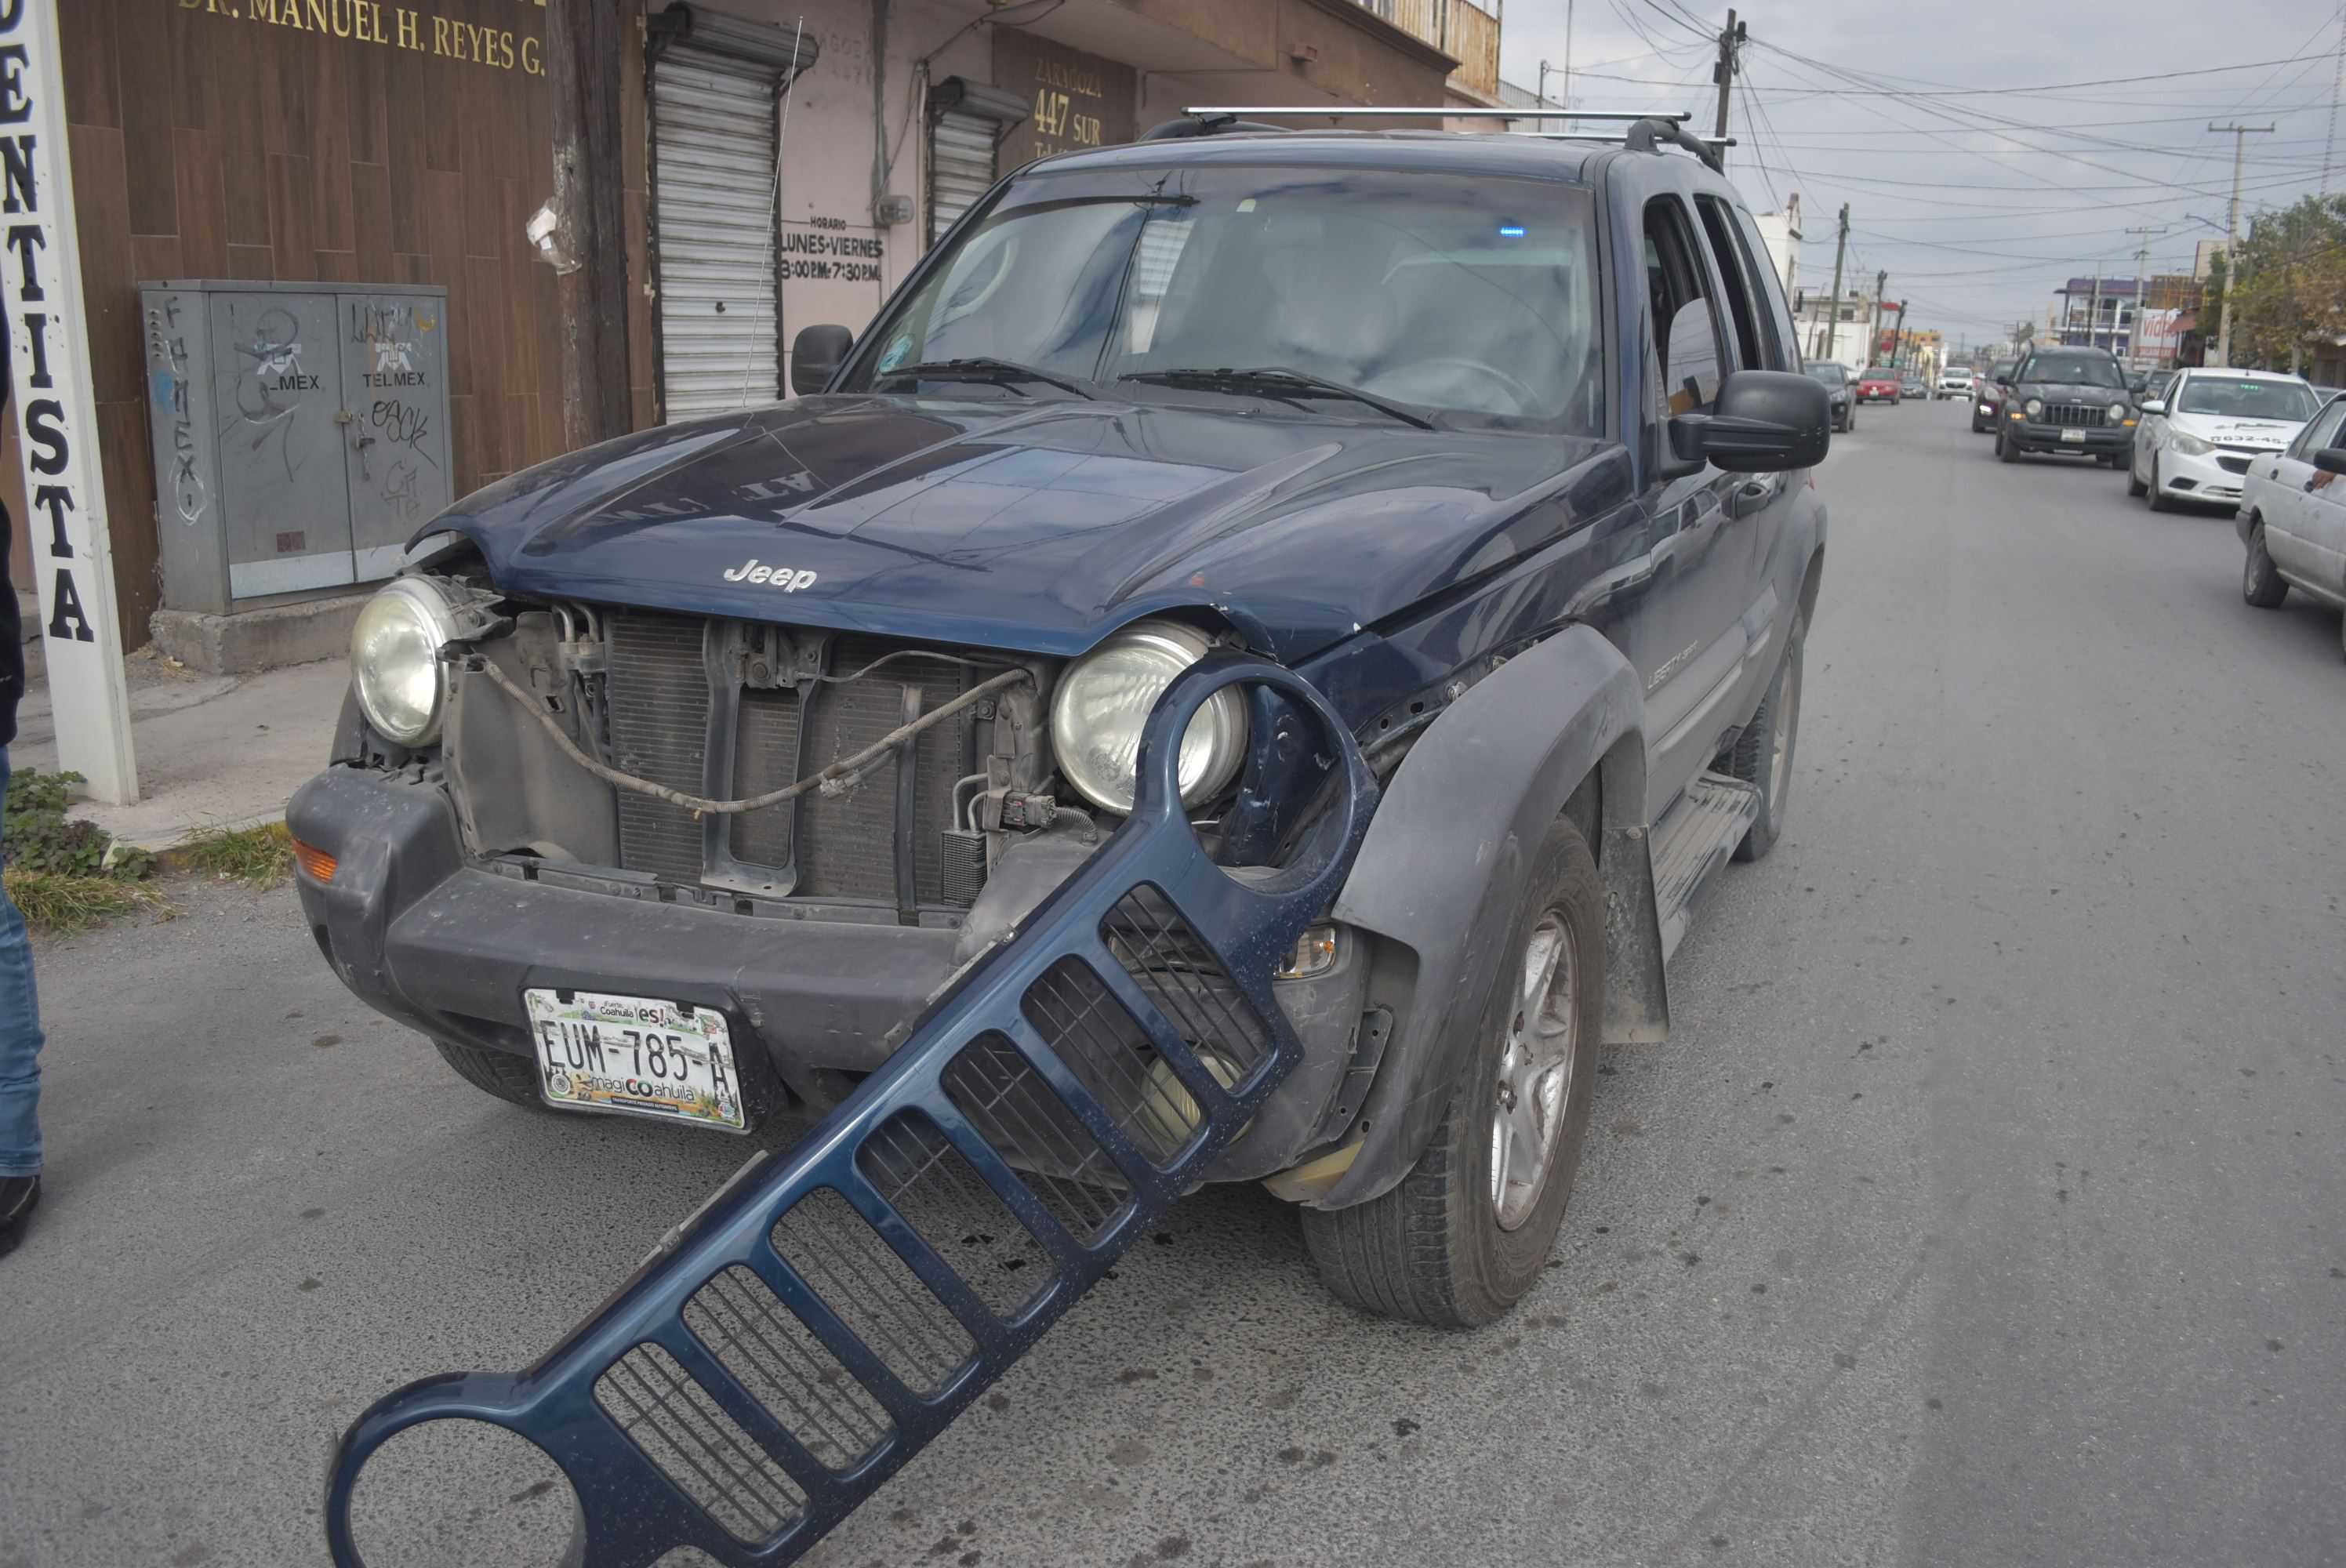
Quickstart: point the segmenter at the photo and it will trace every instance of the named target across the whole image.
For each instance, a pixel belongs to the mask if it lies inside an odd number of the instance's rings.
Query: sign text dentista
[[[404,49],[491,68],[542,76],[546,68],[542,38],[516,31],[432,14],[418,6],[399,5],[393,0],[176,0],[180,9],[238,22]],[[546,0],[506,0],[515,8],[543,13]]]

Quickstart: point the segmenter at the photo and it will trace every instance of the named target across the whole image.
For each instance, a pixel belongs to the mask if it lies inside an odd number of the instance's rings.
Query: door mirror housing
[[[2139,412],[2147,414],[2163,414],[2166,411],[2166,402],[2159,399],[2147,399],[2139,403]]]
[[[2346,474],[2346,448],[2328,447],[2316,450],[2311,455],[2311,463],[2317,470],[2334,474]]]
[[[853,336],[844,325],[821,324],[807,327],[797,332],[792,344],[790,381],[792,392],[799,396],[822,392],[852,350]]]
[[[1830,445],[1831,395],[1823,385],[1808,375],[1770,371],[1739,371],[1729,375],[1722,383],[1712,412],[1682,414],[1668,422],[1672,456],[1690,465],[1705,463],[1729,473],[1776,473],[1811,467],[1823,461]]]

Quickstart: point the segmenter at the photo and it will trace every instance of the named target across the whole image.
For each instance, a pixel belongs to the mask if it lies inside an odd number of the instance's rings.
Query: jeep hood
[[[1082,653],[1119,625],[1154,612],[1194,606],[1219,614],[1256,648],[1290,664],[1432,595],[1499,570],[1631,493],[1627,454],[1591,440],[1445,431],[1168,404],[1052,400],[1010,403],[854,395],[821,397],[636,433],[524,472],[466,497],[422,533],[459,532],[481,548],[497,586],[510,593],[825,626],[1062,656]]]

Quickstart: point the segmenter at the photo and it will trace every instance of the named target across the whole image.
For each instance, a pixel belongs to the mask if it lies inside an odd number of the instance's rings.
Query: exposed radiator
[[[968,667],[924,660],[899,659],[862,680],[815,686],[802,713],[797,690],[742,689],[731,775],[712,791],[706,775],[707,733],[712,704],[703,646],[707,622],[703,618],[624,611],[609,619],[608,699],[611,744],[617,765],[637,775],[689,792],[744,797],[787,786],[803,771],[811,772],[872,744],[905,722],[904,687],[917,687],[924,713],[964,691],[976,677]],[[846,795],[807,794],[796,801],[731,818],[729,846],[733,858],[751,865],[780,868],[797,859],[797,895],[894,903],[897,765],[892,758],[872,767]],[[920,903],[941,903],[944,891],[940,834],[951,822],[953,781],[973,771],[970,712],[923,731],[915,743],[914,795],[915,889]],[[623,790],[618,808],[622,866],[679,881],[698,881],[703,871],[703,826],[686,809]],[[824,673],[847,674],[909,644],[856,633],[832,638]],[[798,839],[791,842],[794,803]]]

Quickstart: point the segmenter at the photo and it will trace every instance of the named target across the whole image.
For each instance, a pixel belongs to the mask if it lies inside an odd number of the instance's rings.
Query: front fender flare
[[[1338,1209],[1374,1198],[1398,1183],[1417,1160],[1446,1108],[1469,1038],[1454,1022],[1479,1017],[1502,956],[1497,951],[1520,896],[1528,859],[1582,781],[1598,771],[1602,813],[1598,855],[1608,902],[1606,1041],[1659,1040],[1668,1029],[1647,827],[1643,685],[1623,655],[1594,627],[1576,624],[1515,657],[1458,698],[1417,742],[1392,779],[1332,915],[1405,950],[1411,959],[1372,979],[1370,1004],[1392,1006],[1397,1020],[1361,1115],[1355,1157],[1311,1207]]]

